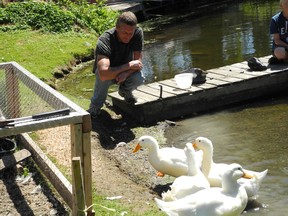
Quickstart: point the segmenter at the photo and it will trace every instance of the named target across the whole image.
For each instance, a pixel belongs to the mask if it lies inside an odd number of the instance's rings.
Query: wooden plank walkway
[[[145,11],[145,9],[142,3],[136,2],[117,2],[114,4],[108,4],[107,7],[113,10],[118,11],[130,11],[134,13],[143,12]]]
[[[133,93],[137,98],[137,103],[134,105],[127,104],[117,92],[110,93],[109,96],[112,100],[113,106],[128,114],[137,120],[142,123],[151,123],[156,121],[172,119],[187,115],[210,110],[243,101],[279,92],[287,92],[288,86],[288,64],[268,65],[268,61],[271,56],[268,56],[259,58],[264,64],[269,66],[266,71],[251,71],[248,66],[246,61],[213,69],[207,70],[206,83],[195,85],[193,84],[190,89],[183,90],[178,88],[174,78],[152,83],[146,84],[139,87]]]

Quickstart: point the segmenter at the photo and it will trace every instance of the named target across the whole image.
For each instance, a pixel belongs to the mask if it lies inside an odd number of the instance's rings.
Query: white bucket
[[[180,73],[182,74],[178,74],[174,76],[174,78],[178,87],[182,89],[186,89],[190,88],[193,82],[193,73]]]

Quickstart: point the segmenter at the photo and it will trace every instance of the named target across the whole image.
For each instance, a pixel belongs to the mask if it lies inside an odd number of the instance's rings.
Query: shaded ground
[[[54,191],[51,190],[47,183],[43,178],[38,170],[34,166],[33,161],[32,163],[26,160],[26,164],[23,164],[24,168],[29,166],[29,171],[25,177],[23,174],[21,165],[18,169],[15,167],[10,168],[3,170],[5,171],[0,171],[0,215],[7,215],[12,216],[21,215],[25,215],[29,216],[34,215],[69,215],[69,214],[63,201],[59,195]]]
[[[152,135],[157,138],[161,142],[165,142],[164,131],[169,126],[165,121],[151,126],[141,126],[126,116],[117,115],[113,111],[109,114],[104,110],[99,118],[92,121],[93,131],[92,137],[93,142],[92,147],[92,153],[95,158],[93,160],[93,175],[97,173],[101,175],[101,178],[95,178],[96,188],[98,193],[110,196],[123,196],[122,202],[132,207],[133,211],[138,213],[157,208],[155,207],[154,198],[160,196],[162,191],[168,189],[168,184],[172,181],[171,177],[167,176],[160,178],[156,176],[156,172],[150,165],[147,160],[147,151],[141,151],[134,154],[132,152],[140,136],[146,134]],[[99,173],[99,169],[101,170],[101,174]],[[97,185],[102,185],[99,188]]]
[[[147,155],[145,151],[140,151],[133,155],[132,151],[141,135],[148,134],[157,137],[160,143],[165,143],[164,132],[169,125],[163,122],[150,126],[143,127],[125,116],[117,115],[112,109],[105,109],[100,116],[92,121],[93,129],[91,142],[92,148],[92,167],[93,189],[95,188],[97,194],[107,197],[113,197],[122,196],[119,202],[131,209],[131,214],[135,213],[139,214],[147,210],[154,211],[159,215],[163,215],[157,208],[154,202],[154,198],[160,195],[162,191],[167,189],[169,184],[173,179],[167,175],[163,178],[156,177],[156,172],[150,165],[147,160]],[[0,172],[0,215],[68,215],[69,211],[66,205],[58,194],[50,190],[46,181],[32,163],[28,163],[23,166],[30,168],[27,179],[15,168]],[[70,164],[70,126],[61,127],[38,131],[37,134],[37,142],[47,155],[51,158],[56,158],[58,167],[64,167],[68,174],[71,173]]]

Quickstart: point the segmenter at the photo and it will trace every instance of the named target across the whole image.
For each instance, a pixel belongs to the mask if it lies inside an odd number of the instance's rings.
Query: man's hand
[[[129,73],[127,72],[123,72],[119,74],[118,74],[116,78],[115,79],[117,83],[118,84],[119,84],[125,81],[126,79],[129,75]]]
[[[139,70],[143,69],[143,65],[141,61],[139,60],[132,60],[134,61],[130,61],[129,64],[129,68],[132,70]]]

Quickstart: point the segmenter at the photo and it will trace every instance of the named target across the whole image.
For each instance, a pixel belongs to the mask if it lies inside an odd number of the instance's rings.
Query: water
[[[287,140],[288,134],[287,128],[288,124],[288,99],[286,95],[281,97],[272,98],[251,103],[218,112],[206,114],[187,119],[177,122],[179,126],[169,129],[166,135],[168,142],[174,146],[183,147],[186,142],[192,142],[197,136],[204,136],[210,139],[214,145],[214,161],[219,162],[230,163],[235,162],[240,164],[245,168],[257,171],[262,171],[269,168],[268,175],[262,184],[259,192],[259,196],[257,200],[262,207],[252,206],[253,208],[247,211],[246,215],[260,216],[282,216],[287,215],[288,207],[288,189],[287,185],[288,181],[288,144]]]
[[[288,209],[288,137],[288,97],[286,92],[286,96],[272,97],[248,103],[232,108],[176,121],[179,126],[170,128],[167,132],[167,142],[182,148],[185,143],[199,136],[206,136],[214,142],[214,162],[230,163],[234,162],[242,164],[245,168],[257,171],[269,170],[268,175],[261,186],[258,199],[259,205],[254,205],[245,214],[250,216],[286,216]],[[145,40],[154,42],[145,46],[143,61],[145,66],[144,73],[148,82],[156,81],[174,77],[177,72],[192,67],[198,67],[205,70],[243,61],[253,56],[259,57],[269,55],[271,51],[271,38],[269,34],[269,25],[272,15],[279,11],[279,0],[268,1],[264,0],[255,1],[237,1],[225,8],[201,17],[186,20],[182,22],[170,25],[149,33],[145,33]],[[89,99],[91,97],[94,81],[91,77],[91,66],[79,73],[71,76],[62,87],[63,92],[73,89],[73,96]]]
[[[279,11],[279,1],[261,1],[244,1],[241,3],[234,3],[220,10],[207,15],[196,18],[186,19],[186,21],[178,23],[151,33],[146,33],[145,37],[147,41],[154,41],[155,43],[146,46],[143,59],[145,67],[143,71],[148,82],[156,81],[174,77],[177,72],[193,67],[198,67],[205,70],[244,61],[253,56],[257,57],[271,55],[271,38],[269,32],[269,26],[272,15]]]

